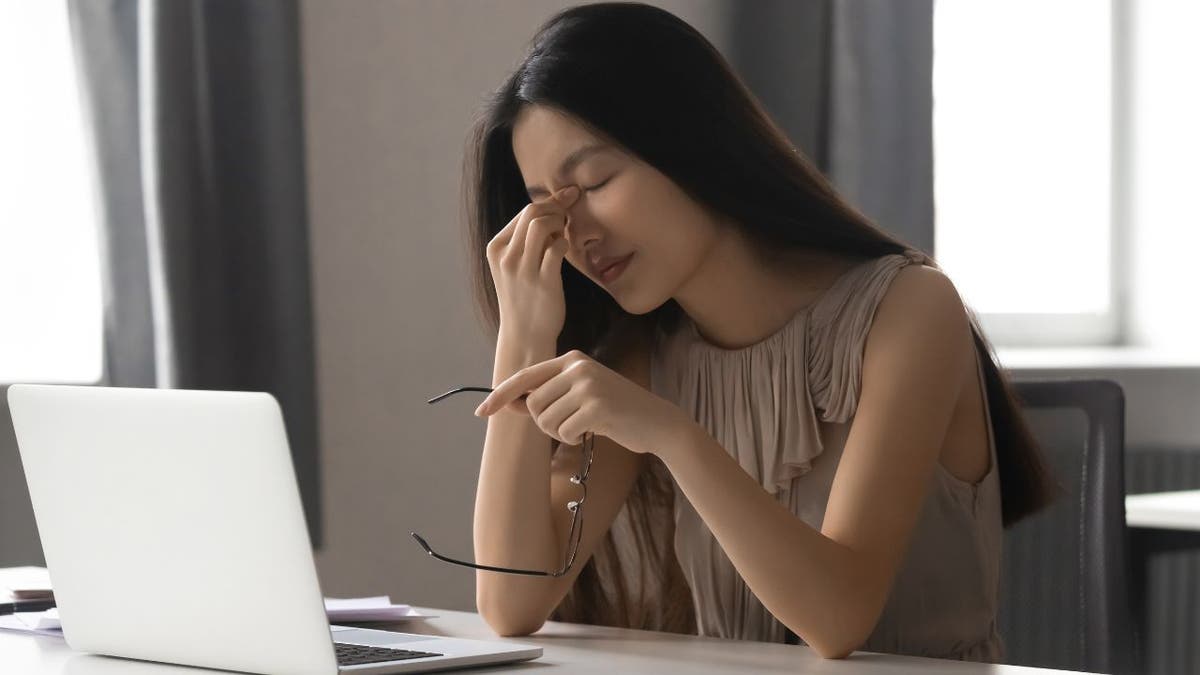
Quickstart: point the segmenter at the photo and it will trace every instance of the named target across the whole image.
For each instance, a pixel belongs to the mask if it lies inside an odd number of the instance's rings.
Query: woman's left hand
[[[538,427],[551,438],[570,445],[580,444],[586,431],[605,436],[631,451],[639,453],[654,452],[653,436],[673,424],[683,422],[684,415],[681,409],[579,351],[573,350],[556,358],[535,364],[518,371],[496,386],[476,411],[476,415],[486,416],[506,410],[530,415]]]

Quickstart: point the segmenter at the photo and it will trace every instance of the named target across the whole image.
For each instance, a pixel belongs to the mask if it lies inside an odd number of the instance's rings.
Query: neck
[[[693,275],[679,290],[674,298],[695,324],[702,337],[712,344],[725,349],[737,349],[759,342],[777,331],[824,292],[828,280],[829,256],[807,251],[798,251],[788,264],[768,264],[736,230],[729,228],[722,235]]]

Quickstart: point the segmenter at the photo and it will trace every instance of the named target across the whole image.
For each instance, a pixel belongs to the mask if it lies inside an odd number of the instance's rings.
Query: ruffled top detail
[[[687,411],[737,457],[739,464],[773,494],[811,470],[811,461],[825,449],[817,420],[842,423],[853,417],[858,399],[865,342],[876,308],[899,269],[914,263],[937,267],[927,255],[912,249],[862,262],[843,273],[818,299],[795,314],[783,327],[765,339],[744,348],[725,349],[707,342],[686,314],[680,327],[660,343],[651,367],[652,388]]]

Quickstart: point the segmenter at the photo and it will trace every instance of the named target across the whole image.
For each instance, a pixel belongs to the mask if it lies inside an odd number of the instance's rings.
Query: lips
[[[591,270],[594,276],[598,278],[602,277],[605,271],[617,264],[624,262],[634,254],[632,253],[626,255],[611,257],[607,257],[590,260]]]

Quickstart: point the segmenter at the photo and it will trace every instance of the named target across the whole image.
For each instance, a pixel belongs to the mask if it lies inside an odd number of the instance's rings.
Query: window
[[[1114,265],[1114,241],[1119,241],[1120,185],[1114,185],[1114,159],[1121,139],[1114,139],[1117,83],[1114,77],[1113,5],[1095,0],[936,0],[934,16],[933,126],[934,132],[935,251],[939,261],[996,344],[1112,344],[1122,337],[1121,269]]]
[[[1195,278],[1200,248],[1200,222],[1196,202],[1200,148],[1200,89],[1196,85],[1196,65],[1200,63],[1200,3],[1143,0],[1129,4],[1130,16],[1120,25],[1130,27],[1133,47],[1127,69],[1131,79],[1130,113],[1129,206],[1128,267],[1131,275],[1130,342],[1160,349],[1178,349],[1195,356],[1200,339],[1200,313],[1196,296],[1200,285]]]
[[[75,72],[66,3],[0,0],[0,80],[5,88],[5,102],[0,113],[0,382],[30,381],[95,383],[102,374],[102,329],[98,227],[81,104]]]

